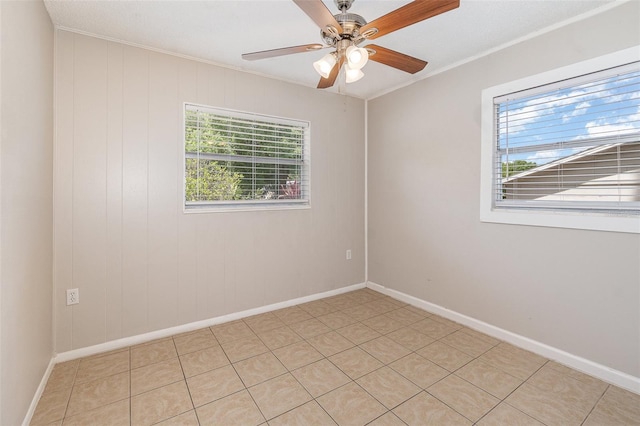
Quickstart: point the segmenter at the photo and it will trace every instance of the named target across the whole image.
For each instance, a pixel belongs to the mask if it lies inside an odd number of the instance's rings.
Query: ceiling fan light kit
[[[312,44],[243,54],[243,59],[254,60],[274,57],[329,47],[336,49],[312,64],[321,77],[318,88],[327,88],[333,86],[343,65],[345,66],[345,82],[350,83],[360,80],[364,75],[362,69],[369,59],[376,62],[413,74],[422,70],[428,62],[379,46],[373,45],[358,47],[365,40],[374,39],[405,27],[459,7],[459,0],[415,0],[391,12],[368,23],[362,16],[347,12],[355,0],[333,0],[340,12],[334,16],[321,0],[292,0],[303,11],[319,26],[321,38],[325,45]]]
[[[336,55],[333,53],[329,53],[319,60],[313,63],[313,65],[318,74],[324,78],[328,78],[331,71],[337,62]]]
[[[361,69],[355,69],[351,68],[348,64],[346,65],[345,66],[345,82],[348,83],[352,83],[357,81],[364,77],[364,74]]]

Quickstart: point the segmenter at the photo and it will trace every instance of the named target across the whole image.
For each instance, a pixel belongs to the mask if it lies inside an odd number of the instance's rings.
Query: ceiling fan
[[[243,54],[242,58],[246,60],[256,60],[329,48],[336,49],[314,63],[314,67],[321,76],[317,88],[328,88],[333,86],[343,65],[345,69],[345,78],[347,83],[355,82],[364,76],[362,69],[368,59],[413,74],[419,72],[428,64],[424,61],[374,44],[358,47],[364,40],[372,40],[397,30],[459,7],[459,0],[416,0],[368,23],[359,15],[347,12],[355,0],[333,0],[340,12],[334,16],[321,0],[292,0],[301,9],[319,26],[323,44],[316,43],[255,52]]]

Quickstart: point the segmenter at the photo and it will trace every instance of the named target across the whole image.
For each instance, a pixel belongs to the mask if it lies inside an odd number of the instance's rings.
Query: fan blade
[[[326,26],[333,26],[339,33],[343,33],[343,29],[333,15],[321,0],[293,0],[296,5],[301,9],[323,30]]]
[[[370,53],[369,58],[370,60],[399,69],[408,73],[414,74],[424,69],[427,64],[427,62],[377,45],[368,45],[364,48],[374,50],[375,54]]]
[[[374,39],[405,27],[459,7],[459,0],[415,0],[410,3],[376,19],[360,28],[360,34],[364,34],[366,39]],[[375,33],[367,35],[367,31],[374,28],[379,30]]]
[[[341,58],[332,69],[330,74],[328,78],[321,77],[317,87],[319,89],[329,88],[333,86],[338,76],[344,62],[344,58]]]
[[[276,49],[262,51],[242,54],[242,59],[249,60],[256,60],[286,55],[311,51],[319,50],[325,47],[321,44],[308,44],[306,45],[294,46]]]

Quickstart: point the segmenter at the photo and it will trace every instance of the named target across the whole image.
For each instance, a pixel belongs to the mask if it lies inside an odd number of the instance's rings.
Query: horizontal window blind
[[[297,204],[308,204],[310,188],[309,157],[309,124],[306,122],[215,108],[185,104],[185,203],[188,208],[212,206],[253,206]]]
[[[565,209],[640,212],[640,62],[627,65],[495,98],[494,103],[495,111],[494,192],[494,208],[520,208]]]

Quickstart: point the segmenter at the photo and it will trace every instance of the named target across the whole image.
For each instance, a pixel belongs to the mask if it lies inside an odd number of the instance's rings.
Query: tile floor
[[[448,320],[367,289],[364,289],[131,347],[56,365],[33,417],[31,425],[199,425],[471,425],[640,425],[640,396],[611,385]]]

